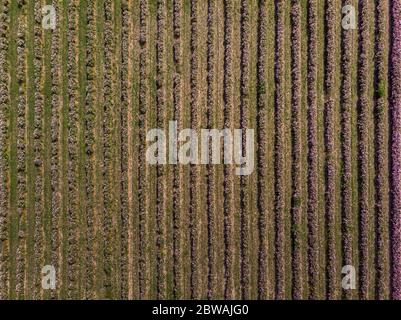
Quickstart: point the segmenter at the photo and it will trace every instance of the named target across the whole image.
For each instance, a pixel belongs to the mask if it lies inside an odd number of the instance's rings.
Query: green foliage
[[[383,114],[385,112],[385,108],[384,104],[379,104],[376,108],[376,113],[379,115]]]
[[[294,197],[293,201],[293,205],[295,208],[299,208],[300,207],[302,202],[301,201],[300,197]]]
[[[258,85],[257,90],[258,94],[261,95],[266,93],[266,89],[264,83],[262,83]]]
[[[386,88],[385,83],[381,81],[381,83],[380,81],[378,85],[377,94],[378,98],[383,98],[385,96],[386,92]]]

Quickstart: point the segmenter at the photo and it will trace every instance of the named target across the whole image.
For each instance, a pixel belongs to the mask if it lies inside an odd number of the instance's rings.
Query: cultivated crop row
[[[51,72],[52,76],[51,91],[51,191],[52,195],[51,202],[51,261],[57,272],[60,272],[60,207],[61,203],[60,194],[60,134],[60,105],[61,101],[60,96],[60,61],[59,57],[60,37],[60,29],[58,25],[52,34],[51,55]],[[57,1],[53,1],[53,5],[57,15],[60,11]],[[56,291],[52,290],[52,298],[56,298]]]
[[[326,2],[325,32],[326,34],[325,61],[325,91],[326,95],[324,116],[325,130],[325,151],[326,155],[325,176],[325,208],[327,248],[326,285],[326,297],[329,299],[336,299],[337,295],[336,285],[336,281],[338,281],[336,265],[338,257],[336,251],[336,233],[335,226],[336,218],[335,189],[337,172],[335,142],[335,134],[336,136],[335,123],[334,97],[335,65],[335,2],[331,0]],[[313,297],[317,299],[317,293],[318,279],[316,276],[313,288]]]
[[[309,287],[308,298],[313,299],[317,299],[318,281],[318,267],[319,263],[318,256],[318,168],[317,113],[317,96],[316,92],[317,80],[317,23],[316,19],[317,11],[317,5],[316,0],[308,0],[308,58],[307,81],[308,88],[307,94],[308,110],[307,114],[308,132],[308,171],[307,178],[308,192],[307,209],[308,231],[308,248],[307,252],[308,260],[308,269]]]
[[[181,296],[182,276],[181,237],[181,213],[182,207],[181,184],[181,173],[180,166],[174,166],[173,171],[173,204],[172,208],[173,222],[173,295],[175,299]],[[181,17],[182,5],[181,0],[174,0],[173,5],[173,32],[174,36],[173,49],[174,68],[173,83],[173,102],[174,108],[173,112],[175,120],[180,127],[181,121],[182,96],[181,79],[182,51],[181,46]]]
[[[197,165],[191,164],[190,170],[189,193],[189,223],[190,235],[189,239],[191,267],[190,282],[190,286],[191,298],[195,299],[199,297],[199,258],[198,254],[199,249],[198,238],[198,220],[199,198],[198,188],[199,182],[199,169]],[[190,122],[191,128],[198,128],[200,120],[200,116],[198,98],[199,91],[198,82],[198,65],[199,61],[198,32],[198,0],[190,0],[190,7],[191,32],[190,45],[191,54],[190,69],[190,113],[191,111]]]
[[[95,298],[94,291],[94,261],[95,256],[94,247],[95,227],[94,216],[95,212],[94,205],[94,185],[95,173],[94,169],[95,139],[95,120],[96,116],[95,107],[97,101],[95,92],[96,88],[95,50],[95,36],[96,31],[95,10],[94,3],[88,1],[86,14],[87,16],[86,51],[86,72],[87,78],[86,89],[85,112],[85,126],[84,130],[85,140],[85,153],[86,157],[85,166],[85,194],[86,203],[85,207],[86,225],[86,250],[85,255],[86,259],[85,266],[85,291],[87,300]]]
[[[242,0],[241,3],[241,40],[240,83],[240,128],[244,130],[248,127],[249,99],[250,88],[249,45],[250,30],[249,23],[249,8],[248,1]],[[241,296],[242,299],[249,299],[249,283],[250,279],[249,262],[249,226],[248,207],[249,207],[247,191],[247,176],[240,176],[240,239],[241,243],[240,250],[240,274]],[[243,132],[241,144],[242,155],[245,155],[246,151],[246,137]]]
[[[34,263],[33,292],[33,298],[37,299],[41,297],[41,281],[40,274],[42,266],[43,256],[43,238],[42,229],[43,223],[42,219],[43,211],[43,140],[43,107],[44,101],[42,91],[43,67],[42,47],[43,41],[42,26],[41,5],[41,1],[36,1],[34,8],[34,18],[35,22],[34,27],[34,87],[34,122],[33,145],[35,173],[34,190],[34,233],[33,237],[34,241]]]
[[[115,46],[116,48],[115,38],[114,1],[105,0],[104,5],[104,31],[103,36],[104,50],[103,63],[104,61],[103,96],[103,203],[104,212],[103,223],[103,237],[104,271],[105,283],[104,283],[106,294],[111,296],[114,294],[113,287],[114,289],[112,276],[115,270],[115,265],[113,261],[114,248],[113,247],[114,240],[113,233],[116,208],[114,200],[115,196],[114,183],[114,164],[116,154],[114,150],[114,132],[115,118],[114,113],[117,106],[115,94],[115,83],[113,75],[113,71],[115,67],[114,60]]]
[[[233,219],[233,206],[232,202],[233,198],[233,184],[231,172],[231,168],[225,165],[224,170],[223,191],[224,233],[224,299],[231,299],[233,292],[233,241],[232,237]],[[224,114],[224,128],[231,128],[232,122],[232,116],[233,112],[232,108],[233,102],[233,86],[232,81],[233,73],[232,50],[232,46],[233,8],[233,4],[231,0],[225,0],[224,3],[224,82],[223,86]]]
[[[370,209],[369,208],[369,141],[369,124],[368,120],[369,112],[368,70],[369,66],[368,61],[369,48],[370,44],[369,39],[369,11],[368,1],[361,1],[359,8],[360,15],[359,22],[359,55],[358,78],[359,101],[358,102],[358,120],[359,142],[358,148],[359,168],[359,250],[360,258],[359,279],[360,283],[359,292],[361,299],[367,299],[368,295],[368,288],[370,280],[368,275],[369,271],[368,266],[368,255],[369,251],[368,242]]]
[[[10,99],[9,94],[9,77],[8,75],[9,67],[7,58],[9,45],[8,35],[9,29],[9,19],[10,1],[3,1],[0,7],[0,185],[1,183],[0,192],[0,299],[6,299],[8,295],[8,263],[9,259],[8,242],[8,205],[9,201],[8,178],[8,172],[9,168],[8,163],[8,125],[9,103]]]
[[[206,203],[207,217],[208,259],[207,292],[207,298],[211,300],[214,296],[216,283],[215,270],[216,231],[215,220],[215,181],[214,170],[212,164],[207,164],[207,188]],[[207,26],[208,30],[207,39],[207,91],[206,114],[207,128],[213,128],[213,121],[215,101],[215,75],[214,71],[215,55],[215,40],[216,34],[214,25],[216,20],[215,5],[216,5],[215,0],[208,0],[208,5]],[[208,152],[210,160],[212,155],[212,147],[209,146]]]
[[[291,210],[292,232],[292,295],[294,299],[300,299],[302,294],[302,271],[301,248],[301,184],[301,141],[300,122],[301,118],[300,114],[301,102],[301,47],[300,4],[299,0],[292,0],[291,5],[291,22],[292,26],[291,39],[291,53],[292,59],[291,63],[292,93],[292,179],[292,206]]]
[[[376,298],[380,299],[384,299],[388,297],[389,284],[388,267],[387,269],[388,259],[388,175],[388,154],[387,119],[388,104],[387,100],[385,83],[387,79],[386,60],[386,37],[388,32],[386,22],[387,14],[386,1],[382,0],[376,1],[376,20],[375,27],[376,31],[375,44],[375,88],[376,94],[374,111],[375,119],[375,198],[376,204],[375,208],[376,222],[376,245],[377,251],[375,264],[376,274]]]
[[[158,165],[156,177],[157,181],[156,200],[156,251],[157,289],[157,295],[158,299],[165,299],[165,283],[166,279],[165,258],[165,215],[165,170],[163,165]],[[165,119],[164,115],[166,106],[165,89],[165,46],[166,8],[165,0],[157,0],[157,24],[156,47],[156,62],[157,74],[156,85],[157,89],[156,98],[156,107],[157,127],[160,128],[164,127]]]
[[[285,113],[284,86],[285,81],[284,74],[284,68],[285,64],[284,53],[284,1],[280,0],[275,2],[276,27],[275,54],[275,131],[274,154],[275,190],[275,202],[274,207],[275,223],[275,278],[276,282],[275,291],[275,295],[276,299],[284,299],[285,283],[284,262],[284,217],[285,213],[284,206],[285,182],[284,173],[284,166],[285,162],[283,150],[285,145],[284,136],[284,111]]]
[[[147,96],[148,92],[147,85],[147,76],[148,72],[147,68],[148,52],[147,34],[148,20],[148,4],[146,0],[140,0],[140,19],[139,42],[140,47],[139,70],[140,77],[139,84],[138,128],[138,198],[139,232],[139,266],[138,274],[139,278],[139,298],[142,299],[146,297],[147,287],[147,268],[149,268],[146,258],[146,236],[147,206],[147,198],[146,181],[147,177],[145,153],[146,139],[146,124]]]
[[[342,164],[341,187],[341,203],[342,225],[342,237],[343,259],[343,265],[353,265],[353,257],[352,244],[353,240],[352,225],[352,187],[351,144],[351,119],[352,97],[351,87],[352,83],[351,64],[352,51],[351,46],[351,34],[348,30],[342,29],[342,53],[341,70],[342,74],[341,95],[341,143]],[[351,298],[351,292],[348,290],[343,293],[347,298]],[[343,0],[343,6],[349,5],[351,4],[349,0]]]
[[[391,90],[390,103],[391,113],[390,128],[391,132],[390,153],[390,166],[391,208],[391,251],[392,259],[391,282],[391,297],[398,300],[401,299],[401,220],[400,216],[401,212],[401,159],[400,155],[401,145],[401,76],[401,0],[395,0],[391,2],[391,32],[392,42],[389,71],[390,71]]]
[[[68,228],[67,271],[68,286],[67,287],[67,294],[69,298],[79,297],[78,286],[79,254],[78,233],[79,214],[78,173],[78,125],[79,121],[78,114],[78,83],[77,60],[77,3],[69,0],[67,9],[68,15],[68,32],[67,36],[68,46],[68,59],[67,64],[68,86],[68,141],[67,145],[68,155],[67,175],[68,187],[68,201],[67,224]]]
[[[120,75],[121,87],[121,101],[120,122],[121,130],[120,134],[121,144],[121,180],[120,184],[121,192],[120,198],[121,214],[121,252],[120,256],[121,284],[121,292],[120,297],[127,300],[129,292],[129,252],[129,229],[130,225],[129,220],[129,209],[130,207],[128,193],[129,156],[128,139],[129,135],[128,116],[128,110],[131,106],[130,101],[130,78],[129,61],[130,57],[129,53],[131,23],[131,13],[128,1],[122,1],[121,6],[122,23],[121,34],[121,71]]]
[[[2,0],[0,6],[0,299],[14,298],[201,299],[282,299],[401,298],[401,182],[401,88],[401,0],[306,0],[255,0],[188,0],[16,1]],[[174,119],[181,129],[255,129],[255,169],[250,176],[236,176],[233,170],[241,164],[149,164],[146,159],[149,129],[159,128],[169,135],[168,124]],[[42,285],[42,268],[47,264],[56,268],[56,289],[47,291]],[[357,291],[342,288],[343,265],[355,266]],[[357,29],[343,28],[344,6],[357,4]],[[53,30],[42,27],[43,6],[50,2],[56,10],[56,24]],[[243,133],[238,145],[242,156],[247,156],[247,136]],[[209,161],[214,153],[213,145],[207,144]],[[173,150],[166,134],[169,157]],[[221,148],[228,141],[221,136]]]
[[[25,241],[26,213],[26,194],[27,190],[26,169],[26,94],[26,65],[25,61],[26,47],[26,20],[25,15],[21,12],[18,19],[17,42],[17,80],[19,84],[18,100],[17,105],[17,135],[16,139],[17,151],[17,199],[16,199],[18,223],[18,239],[16,255],[16,294],[19,299],[24,299],[25,268],[25,252],[26,248]]]
[[[266,144],[265,139],[267,138],[266,129],[266,84],[265,80],[266,64],[266,51],[267,45],[266,34],[267,30],[266,26],[267,22],[266,1],[263,0],[259,2],[258,31],[258,43],[257,80],[257,136],[258,146],[257,161],[258,183],[258,221],[259,237],[258,260],[258,299],[265,299],[267,296],[267,254],[266,250],[267,240],[267,206],[265,197],[266,191],[266,163],[267,159],[266,154]]]

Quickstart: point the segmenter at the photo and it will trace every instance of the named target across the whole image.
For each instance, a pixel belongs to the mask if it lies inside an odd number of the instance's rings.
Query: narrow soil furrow
[[[245,224],[248,236],[248,241],[245,260],[248,266],[247,267],[249,275],[248,288],[248,300],[257,299],[258,293],[258,271],[259,243],[258,224],[259,220],[258,205],[258,197],[257,190],[258,186],[257,169],[257,112],[258,86],[258,52],[259,46],[258,42],[259,14],[259,6],[257,1],[251,1],[248,5],[249,52],[248,56],[249,82],[248,87],[247,106],[245,114],[246,126],[242,133],[244,142],[243,144],[245,150],[242,154],[245,158],[247,154],[250,156],[246,162],[247,168],[244,175],[245,185],[244,191],[246,196],[245,209]],[[237,175],[238,173],[239,165],[237,165]]]
[[[229,129],[232,130],[240,126],[241,116],[241,52],[242,33],[241,29],[242,25],[241,4],[241,0],[235,0],[231,2],[233,6],[232,25],[232,35],[233,35],[231,44],[232,70],[233,100],[232,124]],[[232,299],[240,299],[242,292],[241,276],[242,268],[241,229],[242,224],[241,221],[241,177],[234,174],[234,170],[231,173],[231,179],[233,183],[232,212],[233,219],[232,222],[233,246],[232,250],[233,272],[233,295]],[[233,144],[234,156],[237,151],[234,148],[237,148],[237,143],[233,143]],[[242,151],[242,147],[237,149]]]
[[[316,83],[317,113],[317,149],[318,169],[317,181],[318,185],[317,202],[317,219],[318,223],[317,234],[317,255],[318,259],[317,272],[314,279],[318,285],[315,292],[317,299],[322,299],[326,297],[326,286],[327,282],[326,273],[327,259],[326,250],[327,246],[326,237],[326,212],[325,207],[326,163],[325,132],[325,104],[326,100],[325,89],[325,75],[326,61],[325,57],[326,51],[326,1],[316,1],[316,22],[317,26],[316,39],[316,49],[317,55],[316,59],[317,67]],[[309,294],[313,290],[309,285]],[[308,281],[312,280],[309,276]],[[307,108],[311,107],[308,104]],[[310,232],[308,227],[308,234]]]
[[[225,226],[224,203],[224,168],[216,168],[215,173],[215,194],[216,204],[214,209],[215,211],[215,233],[216,243],[215,247],[216,253],[215,258],[216,266],[215,270],[216,278],[220,280],[216,285],[215,290],[215,295],[217,299],[224,299],[226,285],[225,252],[226,245],[224,235]],[[222,2],[219,6],[215,0],[215,32],[216,36],[214,41],[215,53],[214,57],[215,63],[215,71],[214,75],[215,79],[215,96],[216,98],[213,111],[215,124],[217,128],[224,128],[224,106],[224,80],[225,74],[224,70],[225,64],[225,43],[220,39],[224,39],[226,5]]]
[[[18,149],[17,145],[18,119],[19,81],[17,76],[18,60],[18,30],[19,10],[17,2],[10,4],[10,35],[9,50],[7,55],[9,66],[10,81],[9,85],[10,103],[9,102],[10,111],[8,116],[9,120],[9,171],[9,208],[8,235],[9,259],[8,296],[12,299],[16,299],[16,259],[18,243],[18,226],[19,220],[17,211],[18,207],[17,200],[18,202]]]
[[[268,32],[266,34],[267,49],[266,60],[266,72],[264,76],[266,80],[266,132],[265,140],[266,146],[266,159],[270,160],[265,162],[266,170],[266,177],[265,181],[268,192],[265,193],[266,201],[266,209],[268,213],[266,220],[267,230],[266,228],[267,244],[266,248],[267,252],[267,283],[268,287],[267,296],[268,299],[274,299],[276,295],[276,283],[275,252],[274,248],[276,239],[275,206],[275,194],[274,190],[275,186],[275,164],[274,157],[275,151],[274,147],[275,139],[275,64],[276,55],[275,53],[276,39],[276,26],[275,1],[266,1],[266,27]],[[274,24],[269,22],[274,20]]]
[[[66,77],[62,77],[60,82],[61,90],[61,98],[60,131],[60,147],[61,151],[60,170],[60,177],[61,181],[60,186],[61,194],[60,215],[61,213],[60,226],[60,235],[61,253],[59,282],[60,290],[60,295],[63,299],[67,298],[68,281],[67,276],[68,263],[67,259],[68,245],[68,230],[67,226],[68,204],[68,181],[67,177],[68,167],[68,80]],[[61,74],[65,74],[67,70],[68,50],[67,43],[68,26],[67,13],[68,9],[66,0],[64,0],[60,8],[60,15],[59,19],[60,27],[60,54]]]
[[[95,141],[93,145],[95,154],[94,159],[94,170],[95,174],[94,181],[94,206],[95,210],[94,221],[95,238],[94,247],[94,253],[96,258],[95,271],[95,292],[96,298],[105,298],[104,281],[104,239],[103,220],[104,214],[103,179],[103,161],[104,157],[103,148],[103,143],[104,95],[104,17],[104,1],[100,0],[96,2],[94,17],[96,25],[96,31],[94,44],[95,48],[95,67],[96,71],[94,75],[96,83],[94,100],[96,112],[94,134]]]
[[[126,11],[129,18],[129,22],[123,22],[124,26],[129,28],[127,42],[128,49],[127,66],[127,77],[128,81],[127,90],[128,99],[127,112],[127,133],[128,163],[127,178],[128,206],[128,240],[128,250],[127,254],[128,264],[128,300],[138,299],[138,257],[137,242],[138,244],[137,231],[138,227],[137,218],[136,188],[137,175],[136,154],[137,148],[133,141],[137,141],[136,126],[138,99],[138,88],[139,76],[138,67],[139,55],[138,53],[140,49],[136,42],[139,32],[139,27],[138,14],[140,7],[133,1],[128,3],[128,7]],[[125,39],[123,37],[122,43],[123,49]],[[124,90],[122,87],[122,95]]]
[[[277,181],[283,181],[283,186],[280,198],[283,200],[283,242],[282,246],[283,250],[283,270],[284,274],[283,291],[283,299],[288,299],[292,298],[292,287],[293,283],[292,274],[292,263],[284,263],[287,261],[292,262],[292,203],[292,147],[293,143],[292,138],[291,126],[292,114],[292,67],[291,63],[292,59],[291,52],[292,47],[291,40],[291,1],[283,1],[283,46],[283,79],[281,87],[283,100],[281,121],[283,133],[281,155],[283,162],[282,172],[280,173],[281,177]]]
[[[374,298],[381,299],[387,299],[389,296],[389,285],[390,281],[389,274],[389,237],[388,233],[389,217],[389,187],[388,178],[389,174],[388,159],[388,109],[387,62],[388,56],[387,47],[388,23],[387,25],[388,12],[387,1],[383,0],[376,0],[375,21],[375,104],[374,108],[375,124],[375,188],[376,242],[375,246],[376,250],[375,263],[376,274],[375,289],[376,293]]]
[[[201,129],[207,128],[207,110],[209,106],[207,104],[207,90],[208,86],[207,81],[207,66],[208,60],[207,56],[208,46],[208,27],[207,23],[208,15],[208,1],[198,1],[197,9],[198,31],[198,97],[199,119],[197,128],[198,136],[198,143],[202,144]],[[198,176],[198,226],[198,237],[199,285],[199,298],[204,300],[207,296],[208,278],[209,269],[208,249],[208,224],[207,201],[207,165],[198,165],[199,169]],[[199,163],[202,163],[202,145],[198,150]],[[205,145],[205,156],[207,153],[208,146]],[[213,103],[211,107],[215,105]]]
[[[52,96],[51,92],[52,88],[51,59],[51,29],[43,28],[44,17],[45,13],[41,12],[42,15],[41,20],[42,28],[44,29],[43,36],[43,83],[43,117],[42,121],[43,131],[43,181],[43,205],[42,226],[43,248],[43,263],[42,268],[46,265],[50,265],[51,257],[51,245],[52,217],[51,204],[52,200],[51,183],[51,134],[49,133],[51,126],[51,102]],[[43,292],[42,299],[49,300],[53,290],[44,288]],[[42,281],[43,279],[43,274],[39,274]]]
[[[78,205],[77,220],[78,231],[77,238],[79,256],[77,257],[78,261],[77,275],[78,297],[81,299],[87,295],[88,279],[86,279],[86,266],[87,252],[86,243],[88,235],[86,214],[87,210],[86,187],[86,171],[85,167],[86,155],[85,126],[86,128],[86,104],[87,82],[87,73],[86,66],[87,54],[86,50],[87,42],[87,4],[86,0],[81,0],[77,5],[77,40],[76,44],[77,54],[77,119],[78,120],[77,127],[77,184],[78,188],[77,193],[78,197],[77,201]]]

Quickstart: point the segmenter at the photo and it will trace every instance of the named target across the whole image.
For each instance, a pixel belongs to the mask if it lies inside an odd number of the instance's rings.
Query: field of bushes
[[[0,299],[401,299],[401,0],[0,0]],[[255,129],[255,169],[251,175],[237,176],[233,164],[179,164],[151,165],[146,162],[147,132],[155,127],[165,131],[174,119],[180,128]],[[56,270],[56,288],[42,288],[42,268],[48,264]],[[343,8],[349,4],[356,9],[356,28],[342,28]],[[344,265],[355,267],[356,288],[343,289]],[[55,29],[43,27],[44,5],[52,5],[56,14]]]

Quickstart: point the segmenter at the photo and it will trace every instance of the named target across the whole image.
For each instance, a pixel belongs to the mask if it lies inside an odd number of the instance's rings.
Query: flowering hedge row
[[[173,218],[173,294],[175,299],[181,296],[182,278],[181,237],[181,212],[182,208],[181,189],[181,175],[180,166],[174,166],[173,171],[173,206],[172,210]],[[182,63],[181,32],[181,17],[182,5],[181,0],[174,0],[173,5],[173,30],[174,36],[173,49],[174,67],[175,67],[173,79],[173,95],[174,117],[179,127],[181,123],[181,99],[182,94],[181,90],[181,67]]]
[[[78,81],[77,58],[77,40],[78,36],[77,27],[77,2],[74,0],[69,2],[67,10],[68,14],[68,29],[67,38],[68,44],[67,65],[68,85],[67,83],[68,93],[68,140],[67,144],[68,158],[67,170],[68,192],[68,204],[67,223],[68,227],[67,274],[68,283],[67,286],[67,294],[68,298],[78,298],[78,274],[79,262],[78,227],[79,219],[78,215],[79,205],[78,201],[79,197],[78,190],[78,158],[79,154],[78,139],[78,125],[79,121],[78,104]]]
[[[300,4],[299,0],[292,0],[291,5],[291,69],[292,87],[291,91],[292,97],[292,121],[291,125],[292,137],[292,198],[291,219],[292,227],[291,231],[292,245],[292,295],[293,299],[301,299],[302,295],[302,269],[303,265],[302,260],[301,244],[302,240],[302,208],[303,206],[301,198],[302,189],[301,172],[301,130],[300,126],[301,118],[301,27]]]
[[[258,190],[258,225],[259,237],[258,260],[258,299],[267,299],[267,255],[266,251],[267,247],[267,207],[265,195],[267,191],[266,184],[266,140],[267,136],[266,131],[266,94],[265,90],[266,86],[265,77],[266,68],[267,36],[267,15],[266,0],[260,0],[259,5],[258,30],[258,47],[257,51],[258,55],[257,68],[257,133],[258,149],[257,156]]]
[[[37,299],[41,297],[41,280],[40,273],[43,266],[43,237],[42,232],[43,222],[42,220],[43,210],[43,152],[44,148],[43,143],[43,107],[44,101],[42,92],[43,68],[43,64],[42,47],[43,41],[41,5],[41,1],[36,1],[34,8],[34,16],[35,20],[34,31],[34,88],[34,123],[33,144],[35,172],[34,193],[34,259],[33,290],[33,298]]]
[[[25,286],[25,263],[26,243],[25,238],[27,214],[26,207],[27,177],[26,179],[27,172],[26,159],[27,161],[26,150],[27,143],[26,138],[26,116],[27,110],[26,87],[26,18],[23,10],[19,16],[18,20],[17,39],[17,79],[19,86],[18,91],[17,112],[17,130],[16,134],[17,156],[17,201],[16,205],[18,220],[18,240],[16,256],[16,294],[19,299],[23,299]]]
[[[248,121],[250,73],[249,60],[249,45],[250,32],[249,19],[249,6],[247,0],[242,0],[240,11],[241,16],[240,37],[241,38],[240,51],[240,129],[246,129]],[[247,195],[247,182],[248,178],[245,176],[240,176],[240,239],[241,243],[240,248],[240,281],[241,299],[249,299],[250,272],[249,269],[249,226],[248,209],[249,205]],[[246,146],[246,138],[244,133],[242,136],[242,152],[244,153]]]
[[[223,191],[224,231],[224,299],[232,299],[233,283],[233,236],[232,232],[233,224],[233,182],[230,166],[225,166],[224,170]],[[233,4],[232,0],[224,0],[224,81],[223,88],[224,110],[224,128],[231,128],[233,111],[233,75],[232,46],[233,34],[232,36],[233,22]]]
[[[147,96],[148,92],[147,79],[148,72],[147,68],[148,52],[147,44],[148,10],[148,5],[147,0],[140,0],[140,19],[139,42],[140,47],[139,68],[139,78],[138,125],[138,162],[138,199],[137,197],[138,205],[139,233],[139,246],[138,250],[139,254],[138,276],[139,286],[139,298],[142,299],[146,297],[147,279],[147,269],[149,266],[146,257],[146,235],[147,201],[147,194],[146,187],[147,175],[145,154],[146,138],[146,124]]]
[[[391,284],[391,295],[393,299],[401,300],[401,153],[401,84],[401,0],[393,0],[391,3],[391,32],[392,44],[390,60],[391,96],[390,98],[391,114],[391,123],[390,168],[391,207],[391,247],[392,261]]]
[[[318,167],[317,114],[317,21],[316,17],[317,13],[317,7],[316,0],[308,0],[308,50],[307,83],[307,97],[308,107],[307,116],[308,130],[307,134],[308,150],[308,172],[307,176],[308,194],[307,209],[308,231],[308,247],[307,251],[308,263],[308,278],[309,290],[308,297],[315,300],[318,296],[318,278],[319,258],[318,254],[319,250],[318,245]]]
[[[165,215],[165,192],[165,170],[163,165],[158,165],[156,169],[157,171],[156,177],[157,181],[156,200],[156,251],[156,267],[157,273],[156,277],[157,285],[157,295],[158,299],[165,299],[166,295],[166,271],[165,267],[166,257],[164,256],[165,248]],[[157,23],[156,46],[156,63],[157,73],[156,84],[157,88],[156,99],[156,107],[157,127],[160,128],[164,127],[166,103],[165,90],[165,78],[166,74],[165,67],[165,41],[166,15],[166,4],[165,0],[157,0]]]
[[[61,202],[60,195],[61,191],[60,170],[60,117],[59,115],[61,111],[60,86],[61,82],[60,77],[60,24],[56,24],[56,29],[53,31],[51,41],[51,72],[52,76],[51,81],[51,170],[51,234],[51,260],[52,264],[55,268],[57,273],[61,273],[59,257],[60,257],[60,238],[59,234],[60,230],[60,212]],[[56,12],[56,16],[61,13],[57,0],[53,0],[52,4],[54,7]],[[51,298],[57,298],[57,290],[51,290]]]
[[[216,284],[216,269],[215,265],[216,237],[215,212],[215,181],[213,165],[208,163],[207,168],[207,178],[206,203],[207,217],[208,249],[207,253],[208,257],[207,293],[208,300],[215,296]],[[214,116],[215,98],[215,46],[214,42],[216,34],[215,29],[216,16],[215,9],[215,0],[208,0],[207,29],[208,27],[207,42],[207,93],[206,114],[207,128],[212,129],[214,124],[213,117]],[[209,157],[212,157],[212,148],[209,144]]]
[[[275,294],[276,299],[284,299],[285,285],[285,280],[284,241],[285,237],[284,232],[284,218],[285,212],[284,207],[285,185],[284,166],[285,162],[283,150],[285,146],[284,132],[285,102],[284,98],[285,90],[284,86],[285,82],[285,73],[284,69],[285,65],[284,48],[284,26],[285,22],[284,5],[284,0],[279,0],[275,2],[276,28],[275,51],[275,138],[274,149],[275,193],[275,203],[274,207],[275,217],[275,277],[276,281]]]
[[[387,130],[388,122],[387,116],[388,110],[388,102],[384,84],[388,79],[386,64],[387,56],[386,49],[386,38],[388,37],[387,22],[387,10],[386,5],[387,1],[383,0],[376,1],[376,24],[375,53],[375,64],[376,80],[375,87],[376,91],[375,108],[375,167],[376,171],[375,176],[375,200],[376,198],[375,213],[377,218],[376,241],[377,254],[375,259],[376,275],[376,298],[381,299],[388,298],[389,290],[388,261],[389,246],[388,225],[388,146]]]
[[[353,239],[352,227],[353,223],[352,212],[352,181],[351,148],[351,126],[352,90],[352,73],[351,69],[352,65],[351,59],[352,55],[352,50],[351,46],[352,40],[352,36],[350,30],[342,28],[342,40],[341,44],[342,48],[341,73],[342,74],[341,93],[341,142],[342,165],[341,184],[341,203],[342,225],[342,235],[343,265],[353,265],[353,249],[352,245]],[[346,298],[351,298],[352,294],[351,290],[345,290],[344,294]],[[343,6],[351,5],[351,1],[347,0],[343,0]]]
[[[369,273],[368,267],[369,261],[369,248],[368,241],[370,208],[369,207],[369,175],[368,171],[369,163],[369,133],[368,118],[369,114],[368,79],[368,73],[369,63],[368,58],[370,42],[369,35],[369,11],[368,1],[360,1],[359,20],[359,55],[358,78],[358,89],[359,93],[358,110],[358,130],[359,134],[358,147],[359,173],[359,257],[360,273],[359,282],[359,294],[361,299],[368,299]]]
[[[10,0],[5,0],[0,7],[0,94],[0,183],[2,186],[0,189],[0,299],[3,300],[8,296],[8,268],[9,254],[7,238],[8,238],[8,215],[9,191],[7,186],[9,185],[8,178],[9,167],[8,166],[8,150],[7,145],[9,135],[9,131],[7,118],[9,113],[9,104],[10,100],[9,93],[9,81],[8,72],[9,68],[7,59],[9,46],[8,34],[9,30],[9,20]]]

